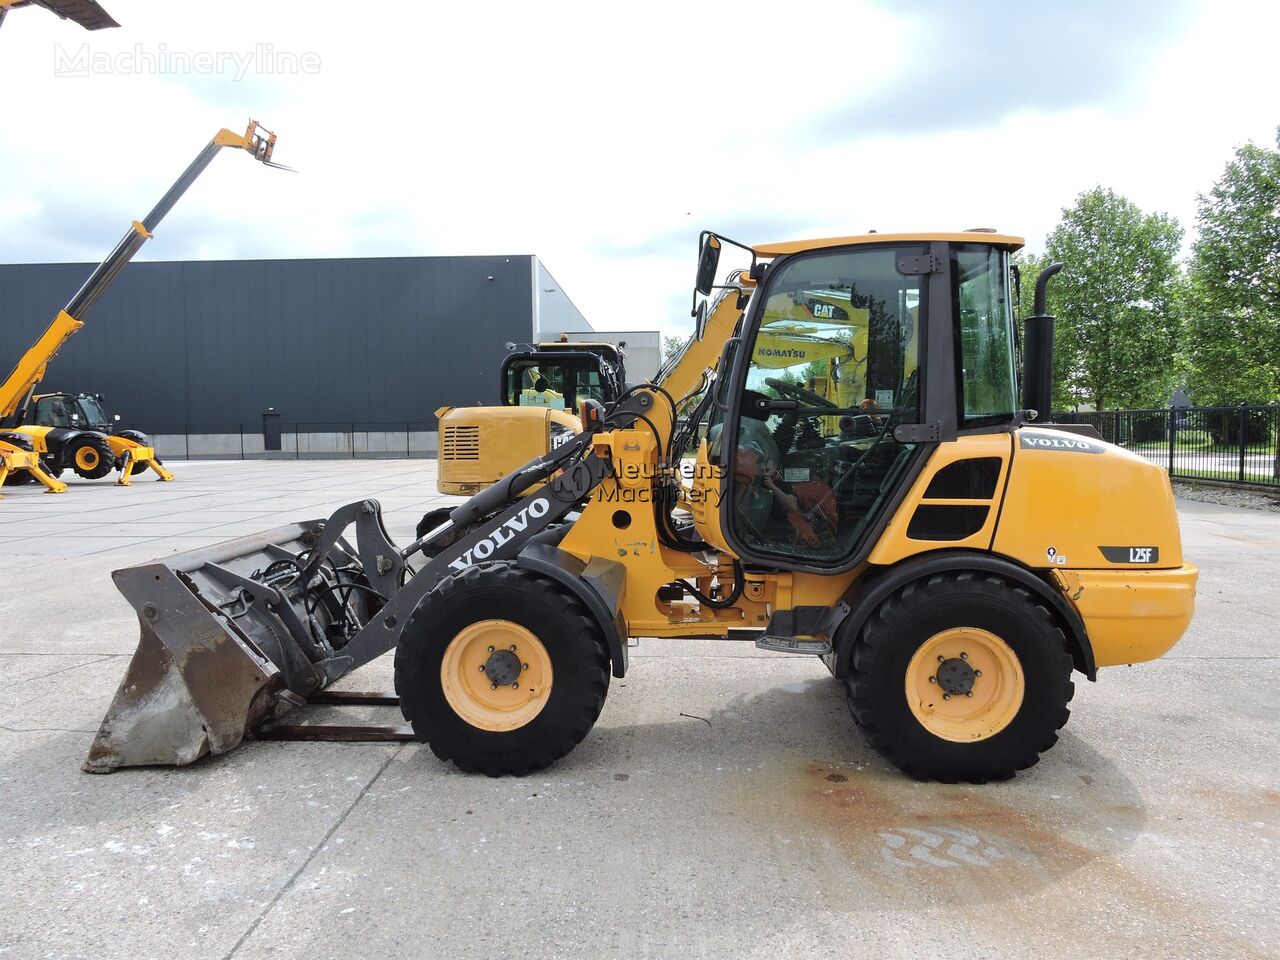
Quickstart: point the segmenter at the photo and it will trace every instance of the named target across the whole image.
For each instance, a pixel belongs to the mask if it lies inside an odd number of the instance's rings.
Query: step
[[[820,639],[773,636],[762,636],[756,640],[756,646],[761,649],[787,653],[817,656],[824,656],[832,652],[832,648],[829,640]]]

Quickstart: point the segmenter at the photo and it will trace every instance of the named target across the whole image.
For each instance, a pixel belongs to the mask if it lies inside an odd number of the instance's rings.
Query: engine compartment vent
[[[480,459],[480,427],[474,425],[445,425],[441,442],[441,459],[448,461],[474,461]]]

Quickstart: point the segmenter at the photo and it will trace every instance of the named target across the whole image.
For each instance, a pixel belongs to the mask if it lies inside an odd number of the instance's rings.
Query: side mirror
[[[713,287],[718,266],[721,249],[721,243],[714,234],[706,233],[703,238],[700,251],[695,286],[698,293],[708,297]]]
[[[114,416],[113,414],[113,420],[114,422],[118,422],[122,419],[121,418],[119,414],[115,414]]]
[[[707,321],[707,302],[704,300],[698,303],[695,313],[695,327],[694,336],[697,341],[701,341],[704,335]]]

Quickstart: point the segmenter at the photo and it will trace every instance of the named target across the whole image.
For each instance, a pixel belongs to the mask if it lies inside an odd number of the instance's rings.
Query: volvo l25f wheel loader
[[[1018,392],[1009,262],[1019,238],[975,232],[860,236],[744,247],[750,269],[730,276],[709,310],[699,304],[695,335],[652,383],[628,389],[612,404],[583,403],[581,432],[456,508],[444,524],[403,548],[389,541],[375,500],[356,500],[334,514],[115,572],[117,586],[139,613],[141,641],[84,764],[90,772],[142,764],[181,764],[232,748],[247,736],[279,736],[281,717],[309,701],[333,702],[326,686],[392,649],[399,705],[417,738],[460,768],[494,775],[528,773],[561,758],[587,735],[603,706],[611,679],[626,676],[628,637],[736,637],[765,649],[818,657],[845,686],[854,720],[877,750],[913,777],[979,782],[1007,777],[1039,760],[1067,719],[1074,671],[1092,680],[1102,668],[1158,658],[1178,640],[1191,619],[1197,570],[1183,559],[1170,483],[1161,469],[1083,429],[1047,423],[1052,322],[1043,309],[1046,272],[1037,284],[1037,314],[1027,322],[1026,375]],[[799,317],[847,368],[838,391],[807,386],[832,366],[783,368],[756,348]],[[707,233],[701,243],[697,290],[710,295],[726,238]],[[696,417],[675,428],[673,413],[687,396],[704,396]],[[300,726],[288,735],[351,738],[357,731]],[[866,347],[847,352],[854,313],[865,321]],[[843,431],[841,418],[866,416],[870,431]],[[460,530],[466,531],[424,563],[421,553]]]
[[[51,487],[48,474],[69,468],[88,480],[103,477],[118,467],[120,474],[117,484],[127,486],[133,474],[150,466],[162,481],[174,479],[143,435],[136,432],[114,432],[109,424],[66,426],[31,421],[31,407],[34,391],[62,346],[84,326],[85,317],[153,233],[161,221],[220,151],[227,147],[243,149],[268,166],[279,166],[271,161],[277,136],[251,119],[243,135],[224,129],[218,132],[143,220],[133,222],[130,229],[23,356],[6,379],[0,382],[0,431],[25,437],[24,449],[35,452],[44,468],[33,470],[25,453],[4,455],[9,480],[22,481],[33,475],[54,493],[66,487],[58,481]]]

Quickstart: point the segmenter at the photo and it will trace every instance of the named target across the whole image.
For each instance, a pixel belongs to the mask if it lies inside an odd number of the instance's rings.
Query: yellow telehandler
[[[626,675],[629,637],[738,638],[767,650],[819,657],[845,687],[854,720],[877,750],[909,775],[950,782],[1004,779],[1037,762],[1068,718],[1073,669],[1093,681],[1100,668],[1158,658],[1179,640],[1192,616],[1197,569],[1183,559],[1171,485],[1162,469],[1080,427],[1048,423],[1053,325],[1043,306],[1052,266],[1037,280],[1035,315],[1026,322],[1024,374],[1019,392],[1009,259],[1022,240],[993,232],[872,234],[748,247],[709,232],[700,239],[694,335],[652,383],[628,389],[612,404],[584,401],[579,433],[454,509],[445,523],[402,548],[388,539],[376,500],[356,500],[330,515],[115,572],[116,585],[138,613],[141,641],[84,764],[93,773],[131,765],[186,763],[234,748],[244,738],[416,738],[465,771],[521,775],[553,764],[585,737],[601,712],[611,679]],[[787,369],[758,360],[761,338],[817,293],[865,313],[866,349],[850,362],[840,391],[819,393],[806,386],[808,358]],[[410,727],[352,728],[282,722],[295,707],[343,701],[397,703]],[[330,692],[332,682],[394,648],[396,697]],[[752,263],[712,292],[724,245],[739,246]],[[847,324],[810,324],[832,356],[846,357]],[[873,429],[846,437],[839,419],[862,414]],[[702,387],[694,416],[676,421],[676,406]],[[457,536],[450,545],[425,559],[434,542]]]
[[[52,394],[36,397],[34,392],[60,348],[84,326],[84,318],[148,239],[174,205],[223,148],[243,149],[268,166],[280,166],[271,161],[277,137],[251,119],[243,135],[226,129],[219,130],[143,221],[133,221],[132,226],[0,384],[0,454],[3,458],[0,482],[14,484],[37,479],[52,492],[63,492],[67,487],[54,477],[67,467],[86,479],[97,479],[119,469],[118,485],[128,486],[134,474],[150,467],[162,482],[174,479],[144,435],[134,431],[114,432],[99,406],[87,419],[95,422],[76,422],[68,410],[65,423],[32,416],[33,399],[39,413],[41,400],[57,400],[62,404],[86,395]]]

